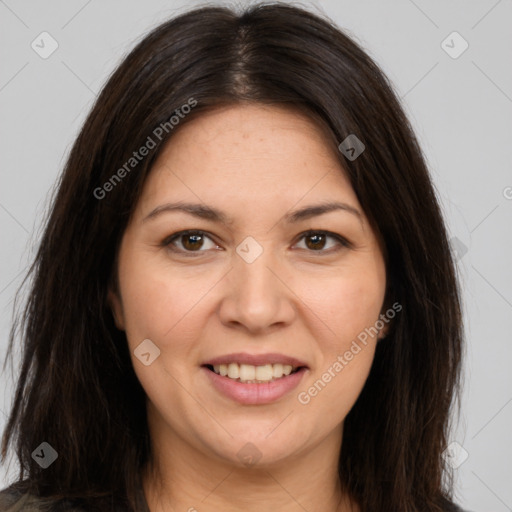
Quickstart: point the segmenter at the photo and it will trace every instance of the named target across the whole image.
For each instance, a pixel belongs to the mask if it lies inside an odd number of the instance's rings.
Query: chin
[[[227,449],[219,454],[219,446],[212,447],[217,454],[229,464],[242,468],[259,469],[267,469],[288,461],[292,458],[298,456],[301,451],[302,445],[296,445],[284,444],[282,438],[277,437],[273,439],[267,438],[265,434],[251,436],[246,431],[243,436],[237,436],[227,441],[225,448]],[[289,440],[294,437],[285,432],[283,438]]]

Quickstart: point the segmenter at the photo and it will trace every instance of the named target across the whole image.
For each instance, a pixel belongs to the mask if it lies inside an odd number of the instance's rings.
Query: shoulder
[[[464,509],[459,506],[454,504],[452,508],[448,511],[451,512],[471,512],[471,511]]]
[[[91,499],[64,497],[44,497],[38,496],[27,480],[22,480],[0,490],[0,512],[132,512],[132,508],[122,500],[117,501],[110,495],[101,499]],[[137,509],[143,512],[149,512],[143,497],[139,495],[139,501]]]
[[[59,500],[41,497],[31,493],[28,489],[25,481],[21,482],[17,482],[4,489],[0,490],[0,512],[86,512],[83,508],[75,506],[70,503],[66,500]]]
[[[0,512],[12,512],[26,510],[30,510],[29,503],[31,501],[30,496],[25,487],[18,482],[4,489],[0,490]],[[33,508],[33,510],[37,510],[37,508]]]

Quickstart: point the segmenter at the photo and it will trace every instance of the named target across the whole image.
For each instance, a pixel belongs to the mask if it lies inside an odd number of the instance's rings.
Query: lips
[[[249,405],[264,404],[274,402],[287,394],[298,385],[309,368],[304,362],[296,358],[275,353],[259,354],[236,353],[218,357],[208,360],[201,366],[215,389],[223,395],[239,403]]]

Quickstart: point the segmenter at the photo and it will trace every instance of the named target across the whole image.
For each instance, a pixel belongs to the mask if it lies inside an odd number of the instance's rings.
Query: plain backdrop
[[[467,341],[462,412],[450,437],[455,446],[456,500],[472,512],[512,512],[512,351],[510,329],[512,314],[512,142],[512,29],[512,2],[508,0],[455,1],[397,0],[327,0],[301,3],[315,12],[326,14],[366,49],[393,82],[421,142],[441,200],[456,254],[464,298]],[[127,1],[69,0],[0,0],[0,107],[1,111],[0,164],[0,357],[6,350],[15,293],[39,240],[42,214],[48,203],[48,194],[62,169],[72,143],[100,88],[124,55],[154,26],[197,3],[162,0]],[[13,382],[9,371],[0,376],[0,429],[4,426],[11,403]],[[16,469],[14,464],[0,471],[0,485],[3,489],[12,479]],[[50,56],[43,54],[57,48]]]

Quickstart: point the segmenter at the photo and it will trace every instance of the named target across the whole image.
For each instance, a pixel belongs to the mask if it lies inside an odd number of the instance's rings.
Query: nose
[[[224,325],[246,330],[252,334],[264,334],[291,324],[296,316],[295,297],[289,282],[290,278],[268,251],[264,251],[255,261],[250,263],[246,261],[237,254],[234,255],[233,267],[226,277],[223,284],[223,293],[219,310],[220,319]]]

